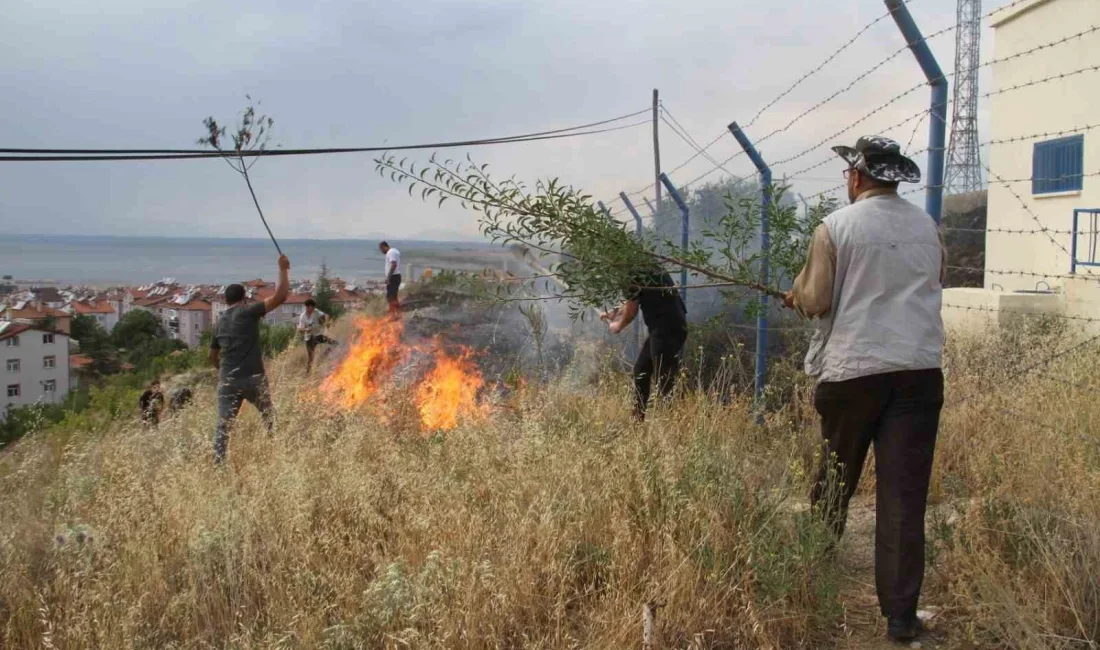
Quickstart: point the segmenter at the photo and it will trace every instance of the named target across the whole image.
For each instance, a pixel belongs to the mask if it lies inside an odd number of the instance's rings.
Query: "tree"
[[[317,309],[327,314],[334,319],[338,317],[342,309],[339,305],[334,302],[336,291],[333,287],[330,279],[327,265],[323,260],[313,294],[313,299],[315,300]]]
[[[125,314],[114,327],[111,336],[113,344],[118,348],[133,349],[151,340],[166,338],[166,333],[159,319],[153,313],[137,309]]]
[[[89,315],[77,315],[72,319],[71,330],[71,338],[79,342],[81,353],[90,354],[100,351],[105,351],[110,348],[110,335],[99,323],[95,318]]]
[[[624,291],[636,285],[639,269],[681,267],[706,280],[701,286],[746,288],[775,297],[783,296],[778,283],[766,285],[759,282],[763,254],[751,244],[759,239],[760,197],[725,195],[725,214],[704,234],[721,245],[695,240],[686,247],[651,234],[640,239],[594,206],[590,196],[555,179],[537,182],[532,188],[514,178],[491,178],[486,165],[451,160],[439,161],[434,155],[425,166],[387,154],[376,160],[376,170],[395,182],[408,184],[410,194],[420,188],[421,198],[437,200],[440,207],[450,198],[479,213],[480,231],[494,243],[516,244],[559,258],[550,270],[568,289],[561,297],[570,299],[574,317],[583,314],[583,308],[605,306],[620,300]],[[823,203],[802,218],[791,201],[784,199],[786,187],[772,187],[771,220],[770,269],[772,278],[790,278],[802,266],[807,244],[820,216],[831,208]]]

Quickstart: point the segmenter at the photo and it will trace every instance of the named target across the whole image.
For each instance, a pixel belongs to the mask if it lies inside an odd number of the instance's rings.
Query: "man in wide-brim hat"
[[[826,217],[813,236],[806,263],[785,302],[805,317],[818,319],[805,364],[807,373],[819,380],[813,400],[821,418],[825,453],[811,499],[839,537],[843,532],[849,500],[856,490],[868,449],[874,444],[877,474],[875,556],[876,584],[882,613],[888,620],[888,635],[897,641],[912,640],[924,631],[916,611],[924,573],[926,503],[943,395],[942,353],[944,334],[941,312],[946,255],[936,223],[926,212],[897,195],[899,182],[918,183],[921,177],[919,166],[901,153],[898,143],[882,136],[861,137],[854,147],[840,146],[832,148],[848,165],[844,172],[851,204]]]

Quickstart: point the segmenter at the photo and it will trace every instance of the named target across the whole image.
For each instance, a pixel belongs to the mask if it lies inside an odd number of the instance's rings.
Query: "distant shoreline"
[[[0,276],[11,275],[17,285],[110,287],[117,286],[140,286],[171,278],[184,285],[224,284],[274,276],[276,252],[269,239],[256,238],[170,237],[95,235],[2,235],[0,239]],[[291,260],[291,279],[316,279],[324,265],[330,275],[354,284],[381,278],[384,274],[384,262],[375,240],[283,239],[279,243]],[[471,271],[506,268],[513,256],[504,246],[484,241],[428,241],[391,238],[390,242],[402,252],[402,272],[410,269],[413,277],[426,268]]]

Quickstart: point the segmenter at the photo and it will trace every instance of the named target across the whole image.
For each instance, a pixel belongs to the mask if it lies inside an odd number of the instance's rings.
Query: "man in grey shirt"
[[[220,465],[224,460],[228,441],[228,428],[237,416],[243,401],[247,400],[259,410],[270,432],[274,424],[274,411],[263,364],[259,324],[263,317],[284,303],[289,293],[289,259],[283,254],[278,260],[279,275],[275,293],[261,302],[248,303],[244,286],[235,283],[226,288],[225,297],[228,307],[216,324],[210,350],[210,359],[220,370],[217,397],[218,419],[214,442],[215,462]]]

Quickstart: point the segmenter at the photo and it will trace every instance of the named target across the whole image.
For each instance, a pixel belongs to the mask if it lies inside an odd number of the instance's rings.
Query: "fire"
[[[359,318],[355,324],[358,332],[346,358],[334,372],[324,380],[321,389],[330,403],[350,409],[362,405],[381,390],[382,383],[407,354],[407,350],[401,342],[403,323],[400,319],[377,319]]]
[[[473,360],[473,352],[463,347],[458,354],[449,354],[438,339],[427,345],[410,345],[403,342],[404,327],[401,319],[375,319],[361,318],[355,323],[357,332],[346,358],[321,385],[323,396],[329,404],[349,411],[381,400],[383,390],[396,376],[405,375],[399,370],[409,358],[427,358],[431,366],[426,375],[413,386],[410,394],[419,414],[421,427],[427,431],[446,431],[455,428],[460,421],[483,417],[486,411],[478,401],[479,392],[486,382]],[[386,419],[386,409],[375,408],[376,415]]]
[[[485,383],[481,374],[472,361],[470,350],[464,349],[456,357],[439,348],[435,358],[435,365],[418,387],[415,401],[419,411],[423,427],[428,430],[450,430],[456,427],[461,419],[482,417],[484,410],[477,402],[478,393]]]

